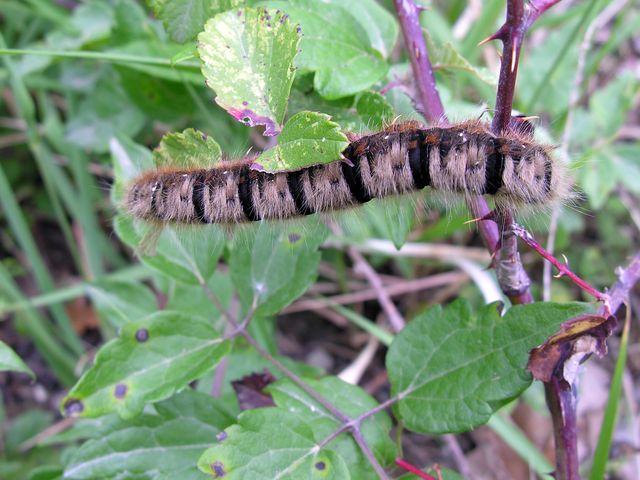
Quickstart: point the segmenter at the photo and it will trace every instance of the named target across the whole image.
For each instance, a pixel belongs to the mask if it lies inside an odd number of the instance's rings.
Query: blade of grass
[[[82,282],[76,284],[61,288],[48,293],[32,297],[27,299],[23,298],[19,301],[4,305],[0,305],[0,316],[24,310],[30,308],[48,307],[57,304],[72,300],[85,295],[90,282]],[[130,281],[143,280],[150,278],[152,274],[144,265],[135,265],[101,276],[100,280],[126,280]]]
[[[376,338],[386,346],[389,346],[393,340],[394,336],[392,333],[388,332],[365,317],[360,315],[352,310],[341,305],[334,304],[327,300],[327,306],[342,315],[354,324],[361,328]]]
[[[71,386],[76,380],[74,373],[75,358],[61,345],[48,322],[32,308],[26,308],[21,314],[21,324],[25,332],[33,342],[35,346],[60,381],[66,386]],[[21,302],[26,301],[4,266],[0,261],[0,290],[5,298],[13,302]]]
[[[622,389],[623,378],[627,355],[627,350],[630,326],[630,309],[627,307],[627,314],[623,328],[619,351],[613,376],[609,390],[609,396],[607,402],[599,436],[593,459],[589,480],[597,480],[605,478],[605,474],[612,442],[612,438],[617,419]]]
[[[541,479],[548,480],[552,480],[553,476],[551,474],[554,470],[554,468],[536,446],[531,443],[522,430],[509,420],[505,419],[499,412],[492,416],[487,425],[511,447],[530,467]]]
[[[169,58],[165,58],[137,55],[107,52],[89,51],[73,51],[25,49],[8,49],[3,42],[0,46],[0,56],[34,55],[41,56],[46,56],[54,58],[68,58],[97,60],[120,64],[144,64],[177,69],[191,70],[199,72],[201,67],[199,62],[187,61],[176,64]]]
[[[19,243],[25,252],[38,287],[43,292],[48,292],[55,288],[54,282],[47,269],[28,227],[25,219],[2,169],[0,167],[0,188],[1,202],[7,215],[10,226]],[[35,123],[35,106],[25,86],[20,77],[16,72],[11,61],[7,58],[1,58],[9,74],[10,85],[14,96],[19,115],[26,124],[29,148],[41,167],[46,167],[47,163],[43,154],[44,150]],[[83,347],[71,324],[70,320],[63,308],[57,305],[51,308],[51,312],[59,328],[59,333],[64,343],[75,353],[79,355],[83,353]],[[5,48],[5,43],[3,37],[0,33],[0,48]],[[43,180],[50,181],[46,175]],[[54,165],[53,158],[49,164]]]

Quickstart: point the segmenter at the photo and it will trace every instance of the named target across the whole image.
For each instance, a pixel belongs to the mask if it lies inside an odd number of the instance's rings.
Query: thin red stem
[[[396,458],[395,462],[397,465],[411,473],[412,473],[423,479],[428,480],[437,480],[436,478],[424,472],[420,469],[411,464],[405,460],[401,458]]]
[[[560,276],[566,276],[579,287],[599,301],[607,303],[610,296],[599,291],[587,282],[579,277],[570,269],[566,263],[561,262],[556,258],[537,242],[531,234],[524,228],[517,224],[513,224],[511,230],[518,238],[522,239],[525,243],[553,265],[560,273]]]

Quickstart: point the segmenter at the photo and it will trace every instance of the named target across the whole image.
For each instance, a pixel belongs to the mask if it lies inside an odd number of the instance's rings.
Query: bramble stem
[[[393,0],[398,17],[415,78],[415,85],[418,92],[419,105],[426,118],[433,122],[446,120],[444,109],[436,87],[435,78],[419,20],[420,11],[413,0]]]
[[[436,480],[436,478],[424,472],[420,469],[401,458],[396,458],[395,463],[402,468],[415,475],[423,479],[430,480]]]
[[[599,291],[577,275],[570,269],[566,263],[562,263],[537,242],[531,234],[523,227],[514,223],[511,227],[511,231],[519,238],[523,240],[528,246],[532,248],[545,259],[553,265],[560,272],[560,276],[566,276],[572,280],[576,285],[599,301],[606,303],[609,301],[609,296]]]

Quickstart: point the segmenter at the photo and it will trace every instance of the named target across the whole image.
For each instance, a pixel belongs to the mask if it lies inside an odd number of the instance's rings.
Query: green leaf
[[[272,136],[278,133],[283,122],[289,95],[295,72],[293,60],[297,53],[300,35],[295,25],[283,11],[247,8],[223,13],[208,21],[203,32],[198,35],[198,51],[203,62],[202,72],[206,79],[207,85],[216,92],[216,102],[238,120],[250,126],[265,125],[264,135]]]
[[[179,43],[184,43],[195,38],[195,37],[202,29],[207,19],[221,12],[232,9],[244,2],[242,0],[156,0],[151,2],[155,14],[163,23],[169,34],[173,40]]]
[[[299,22],[302,28],[303,37],[300,46],[302,51],[296,59],[296,66],[315,72],[314,87],[319,94],[328,99],[334,99],[355,94],[370,87],[385,76],[388,70],[388,66],[381,52],[373,47],[367,32],[367,26],[339,2],[320,2],[313,0],[291,0],[287,2],[277,1],[268,1],[269,6],[285,10],[295,22]]]
[[[234,420],[218,407],[216,400],[209,395],[187,390],[170,399],[154,405],[155,413],[150,410],[133,419],[123,420],[114,415],[102,418],[94,427],[92,438],[77,448],[72,449],[66,459],[64,477],[76,479],[117,478],[127,471],[127,478],[182,479],[203,479],[202,475],[197,471],[196,463],[203,450],[208,447],[213,439]]]
[[[378,199],[366,205],[363,210],[376,228],[378,234],[391,240],[396,248],[399,250],[406,241],[408,235],[413,228],[415,217],[415,204],[414,199],[398,197],[399,198]]]
[[[596,91],[591,98],[589,103],[590,107],[590,115],[596,122],[599,138],[608,138],[615,135],[626,119],[628,112],[632,106],[640,88],[640,84],[629,71],[618,76],[604,88]]]
[[[319,441],[340,427],[340,422],[318,402],[310,397],[289,379],[283,379],[269,386],[268,390],[277,406],[290,412],[304,422],[313,425],[315,438]],[[305,382],[342,412],[352,419],[378,406],[378,402],[361,388],[347,383],[335,377],[328,376],[319,380],[305,379]],[[361,423],[361,431],[365,440],[381,464],[385,466],[392,464],[397,452],[396,447],[389,435],[392,425],[390,418],[386,412],[380,412]],[[359,448],[350,434],[338,436],[330,445],[346,462],[353,478],[367,478],[373,473],[369,462],[363,457]]]
[[[220,227],[212,225],[191,227],[166,225],[162,227],[158,237],[157,226],[144,225],[142,221],[135,221],[130,217],[123,215],[118,215],[114,222],[114,228],[118,236],[127,244],[135,249],[140,249],[140,259],[144,264],[176,281],[192,285],[203,285],[213,274],[217,267],[218,260],[224,247],[224,235]],[[154,254],[149,253],[151,248],[155,248]]]
[[[142,128],[146,119],[142,113],[131,101],[118,80],[117,75],[113,75],[102,75],[95,87],[97,94],[85,96],[79,104],[70,109],[69,114],[70,119],[66,125],[66,139],[80,148],[98,153],[104,153],[109,151],[109,142],[114,136],[121,135],[129,137],[135,136]]]
[[[153,158],[157,167],[168,166],[187,169],[192,168],[206,168],[214,165],[219,162],[222,153],[219,145],[214,139],[199,131],[189,128],[180,133],[174,132],[165,135],[158,146],[153,153]]]
[[[87,293],[103,319],[108,320],[114,327],[120,327],[129,322],[138,320],[158,310],[158,305],[155,296],[148,287],[141,283],[121,280],[99,280],[87,286]]]
[[[615,145],[605,144],[597,150],[589,150],[579,162],[583,165],[580,171],[581,185],[588,197],[592,208],[596,210],[602,208],[612,192],[618,183],[622,184],[634,193],[640,193],[640,186],[636,180],[640,175],[640,163],[637,156],[640,151],[636,145]]]
[[[14,350],[9,347],[6,343],[0,341],[0,371],[11,371],[25,373],[35,380],[35,374],[24,362],[17,354]]]
[[[152,315],[144,319],[124,325],[118,337],[104,345],[97,353],[94,364],[81,378],[62,402],[62,411],[67,416],[98,416],[115,411],[123,418],[131,418],[141,412],[145,404],[167,398],[214,367],[229,350],[229,343],[220,337],[209,321],[175,312],[164,311]]]
[[[385,97],[378,93],[373,91],[366,91],[358,96],[356,103],[356,109],[363,122],[369,130],[380,130],[391,123],[395,115],[395,113],[392,107],[385,98]]]
[[[315,280],[321,255],[318,248],[327,236],[327,228],[316,222],[302,222],[295,225],[262,223],[256,228],[237,236],[229,261],[232,278],[240,298],[245,305],[255,307],[255,315],[268,315],[275,314],[302,294]]]
[[[271,480],[278,478],[293,480],[329,479],[346,480],[352,478],[345,462],[339,455],[326,447],[318,452],[312,425],[305,424],[288,412],[275,408],[262,408],[247,411],[240,415],[238,424],[225,430],[226,437],[215,446],[205,451],[198,461],[198,467],[204,472],[216,478],[234,479]]]
[[[277,407],[246,411],[240,415],[238,424],[226,429],[226,438],[205,452],[199,462],[199,467],[208,474],[225,472],[231,479],[238,478],[266,479],[279,478],[334,478],[338,479],[359,478],[372,478],[374,472],[350,434],[345,432],[335,438],[317,453],[317,445],[340,427],[340,423],[327,410],[287,379],[283,379],[268,387]],[[328,377],[319,381],[305,380],[313,388],[346,414],[354,418],[377,406],[377,402],[360,388],[345,383],[334,377]],[[363,422],[362,429],[364,437],[381,463],[387,465],[391,463],[396,452],[394,444],[389,437],[391,422],[387,414],[381,412]]]
[[[441,45],[436,45],[426,29],[423,29],[423,33],[427,41],[428,49],[434,69],[447,72],[457,70],[465,71],[473,75],[480,80],[492,86],[497,84],[496,76],[486,68],[479,68],[475,67],[456,50],[455,46],[451,43],[447,42]]]
[[[440,306],[432,308],[411,322],[397,335],[388,352],[386,361],[393,395],[401,398],[394,408],[397,416],[408,429],[420,433],[442,433],[466,431],[487,422],[493,413],[524,390],[531,382],[531,376],[526,368],[529,352],[557,330],[563,321],[588,311],[588,305],[571,303],[566,304],[540,303],[512,307],[504,317],[500,317],[496,304],[484,306],[475,314],[465,301],[457,301],[443,310]]]
[[[268,150],[258,157],[252,167],[262,171],[273,172],[298,170],[313,165],[328,163],[340,159],[341,153],[349,143],[347,138],[340,130],[339,125],[331,121],[329,115],[307,111],[298,113],[289,119],[278,138],[278,145]]]

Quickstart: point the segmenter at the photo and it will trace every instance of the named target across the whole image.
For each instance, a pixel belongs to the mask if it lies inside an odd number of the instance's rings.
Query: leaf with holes
[[[296,26],[283,11],[246,8],[220,14],[208,21],[198,37],[198,51],[203,63],[202,71],[208,86],[216,92],[216,102],[238,120],[250,126],[265,125],[264,135],[272,136],[278,133],[283,122],[289,95],[295,72],[293,60],[297,53],[300,36]]]
[[[83,479],[114,478],[126,471],[131,476],[138,478],[171,479],[201,479],[202,475],[197,471],[196,463],[202,452],[220,432],[235,420],[217,405],[217,401],[209,395],[187,390],[155,406],[134,419],[122,420],[116,415],[105,416],[92,424],[91,438],[65,456],[64,478]]]
[[[318,445],[341,427],[340,421],[286,378],[267,387],[278,407],[249,410],[239,415],[238,424],[227,428],[225,438],[204,453],[199,462],[199,466],[204,472],[220,476],[224,473],[229,479],[240,478],[264,479],[283,478],[301,479],[312,478],[372,478],[375,474],[371,466],[350,434],[344,431],[318,451]],[[377,402],[360,388],[345,383],[334,377],[327,377],[319,381],[306,380],[310,386],[349,417],[355,418],[377,406]],[[387,413],[381,412],[362,422],[361,430],[377,459],[384,465],[392,464],[396,451],[394,444],[388,436],[392,425]]]
[[[206,168],[214,165],[219,162],[222,153],[220,147],[217,142],[203,133],[190,128],[179,133],[175,131],[164,136],[159,145],[153,152],[153,158],[154,162],[157,167],[168,166],[187,169],[192,168]]]
[[[215,366],[229,351],[229,343],[221,338],[208,320],[175,312],[164,311],[152,315],[144,319],[124,325],[118,337],[103,346],[97,353],[94,364],[80,379],[62,402],[62,411],[67,416],[81,416],[94,417],[116,411],[122,418],[130,418],[140,413],[146,403],[166,399]]]
[[[32,371],[17,354],[14,350],[9,347],[6,343],[0,341],[0,372],[5,371],[9,371],[25,373],[35,380],[35,375]]]
[[[315,280],[321,256],[318,248],[328,233],[325,227],[317,222],[302,221],[297,224],[274,225],[262,222],[257,229],[244,232],[236,237],[230,259],[231,276],[242,302],[248,307],[254,306],[256,315],[270,315],[275,314],[302,294]]]
[[[488,421],[493,413],[528,387],[532,378],[526,367],[530,350],[543,342],[559,328],[562,322],[591,310],[588,305],[575,303],[559,304],[542,302],[513,307],[501,318],[496,304],[484,306],[475,314],[465,301],[458,301],[443,309],[439,306],[432,308],[411,322],[397,335],[388,352],[386,362],[392,389],[392,396],[399,396],[400,400],[394,407],[397,416],[408,429],[420,433],[443,433],[467,431]]]
[[[366,17],[352,11],[340,2],[320,2],[313,0],[291,0],[287,2],[279,1],[269,1],[268,5],[285,10],[291,17],[294,22],[299,22],[302,28],[301,54],[296,58],[296,66],[315,72],[314,87],[319,94],[328,99],[333,99],[352,95],[368,88],[383,78],[389,69],[382,53],[376,49],[372,41],[367,32],[370,26],[366,22]],[[367,0],[366,5],[371,6],[374,2]],[[392,16],[385,16],[389,21],[393,22]],[[362,5],[358,10],[367,10]]]
[[[349,143],[347,138],[340,130],[339,125],[331,121],[329,115],[313,112],[304,111],[298,113],[289,119],[278,138],[278,145],[268,150],[258,157],[251,167],[257,170],[270,172],[298,170],[313,165],[328,163],[339,159],[342,152]]]

